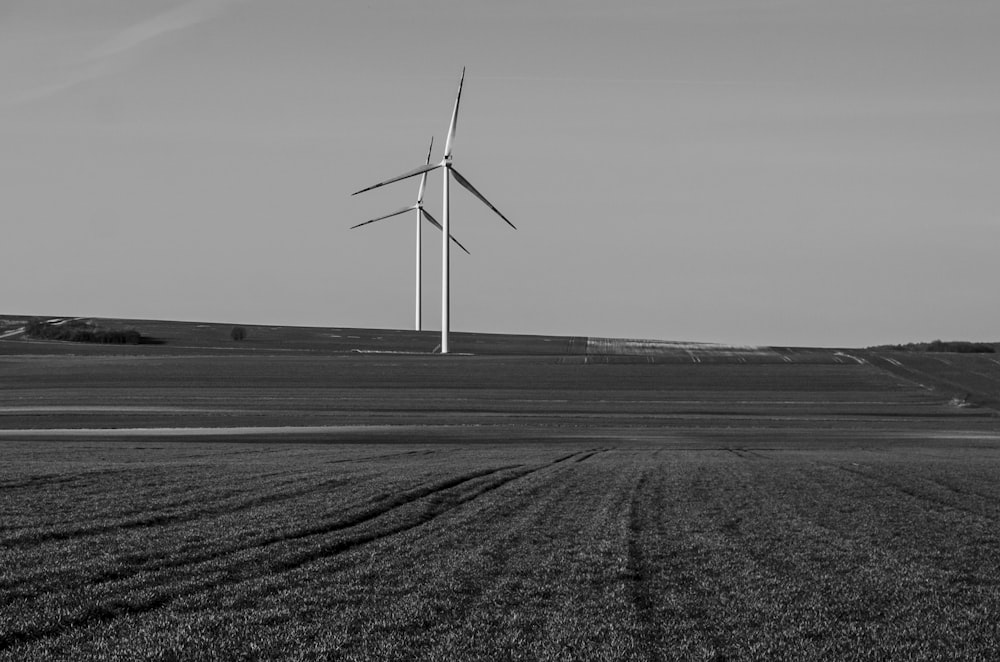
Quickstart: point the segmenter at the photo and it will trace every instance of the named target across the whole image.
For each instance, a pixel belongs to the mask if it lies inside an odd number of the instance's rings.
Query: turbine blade
[[[402,214],[409,211],[413,210],[416,206],[408,206],[383,216],[369,220],[351,227],[350,229],[354,229],[374,222]]]
[[[420,185],[418,191],[417,204],[420,205],[423,199],[427,178],[427,174],[426,172],[421,176]],[[426,161],[426,165],[430,164],[431,155],[434,139],[432,135]]]
[[[425,209],[421,208],[421,212],[426,220],[438,229],[438,230],[443,231],[443,226],[428,212]]]
[[[452,235],[453,236],[450,236],[451,241],[453,242],[467,254],[470,255],[472,254]]]
[[[452,152],[452,147],[457,127],[457,119],[462,89],[464,83],[465,69],[464,66],[462,73],[451,120],[449,126],[444,154],[444,160],[450,159]]]
[[[379,183],[360,190],[351,195],[355,195],[384,186],[388,184],[425,173],[440,167],[440,163],[433,165],[424,165],[400,175],[383,181]]]
[[[455,169],[453,167],[449,169],[459,184],[460,184],[485,204],[505,221],[509,225],[516,230],[516,226],[512,223],[491,203],[463,176]]]
[[[443,228],[439,222],[428,212],[421,207],[421,211],[427,221],[436,227],[439,231],[443,231]],[[470,255],[471,255],[467,248],[462,245],[453,235],[450,235],[450,240],[460,247],[463,251]]]

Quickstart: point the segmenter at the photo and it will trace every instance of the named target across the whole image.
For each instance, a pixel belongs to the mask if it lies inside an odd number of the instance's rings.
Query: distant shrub
[[[58,323],[36,319],[32,319],[25,325],[25,335],[33,338],[49,340],[106,344],[127,344],[131,345],[146,344],[154,344],[158,341],[143,336],[135,328],[128,328],[124,329],[101,327],[91,321],[83,320],[74,320]]]
[[[245,339],[247,334],[245,327],[239,326],[234,326],[232,329],[230,334],[233,341],[241,341]]]
[[[936,340],[929,343],[914,343],[878,346],[870,349],[876,349],[919,352],[940,352],[963,353],[996,353],[996,346],[988,343],[979,343],[964,341],[946,341]]]
[[[930,342],[926,351],[933,352],[981,353],[995,353],[995,346],[984,343],[976,343],[964,341],[956,341],[946,342],[939,340]]]

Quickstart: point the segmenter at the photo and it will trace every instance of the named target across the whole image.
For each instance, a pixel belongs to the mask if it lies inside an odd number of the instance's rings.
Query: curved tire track
[[[422,514],[388,527],[356,533],[339,540],[317,545],[314,549],[275,559],[266,565],[266,571],[273,573],[290,572],[319,559],[337,555],[360,546],[416,528],[514,480],[551,468],[582,454],[571,453],[539,466],[511,465],[468,473],[407,491],[396,497],[327,525],[311,527],[280,535],[270,536],[251,545],[228,550],[221,553],[182,559],[150,568],[134,567],[122,572],[108,572],[87,584],[103,583],[151,571],[158,572],[177,567],[191,567],[200,563],[221,561],[225,557],[244,552],[258,551],[275,544],[344,531],[371,522],[400,508],[481,479],[485,479],[471,491],[454,499],[434,501]],[[0,653],[46,638],[60,635],[72,629],[115,619],[121,616],[147,613],[171,604],[177,600],[223,586],[239,584],[261,573],[259,559],[246,559],[230,567],[218,569],[227,575],[223,581],[202,580],[194,579],[187,588],[179,590],[176,584],[157,582],[152,594],[140,600],[116,599],[88,607],[80,613],[31,626],[0,633]]]

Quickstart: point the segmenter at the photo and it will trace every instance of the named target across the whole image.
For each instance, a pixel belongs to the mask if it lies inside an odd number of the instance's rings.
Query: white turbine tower
[[[514,225],[463,176],[452,165],[452,148],[456,131],[458,113],[465,72],[464,67],[462,74],[447,136],[443,159],[439,164],[428,164],[361,190],[351,194],[356,195],[391,183],[426,173],[437,168],[445,169],[443,180],[442,221],[442,299],[441,352],[445,354],[449,352],[450,306],[450,278],[449,269],[450,259],[448,238],[450,229],[450,180],[453,176],[456,181],[470,192],[504,220],[507,224],[516,229]]]
[[[442,225],[423,207],[423,199],[427,177],[426,171],[421,178],[416,203],[391,213],[359,224],[351,227],[353,229],[411,211],[416,209],[416,258],[415,313],[415,328],[418,332],[422,327],[421,284],[422,272],[421,253],[422,242],[421,238],[422,220],[426,220],[434,226],[443,231]],[[452,235],[451,239],[465,252],[469,254],[468,250],[456,239]],[[426,164],[430,164],[431,153],[433,146],[433,137],[428,152]]]

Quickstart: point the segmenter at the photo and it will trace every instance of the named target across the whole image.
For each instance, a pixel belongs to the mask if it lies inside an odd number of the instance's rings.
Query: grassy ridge
[[[157,443],[154,447],[9,445],[0,490],[5,518],[0,538],[0,659],[306,659],[336,655],[343,659],[888,659],[987,659],[1000,643],[1000,626],[992,616],[1000,606],[1000,493],[995,482],[1000,455],[992,448],[911,448],[905,454],[887,454],[882,444],[843,450],[734,451],[612,447],[514,447],[472,450],[456,446],[248,446]]]
[[[873,365],[919,385],[923,389],[967,403],[1000,411],[1000,360],[988,353],[964,354],[883,353],[870,354]]]
[[[564,362],[558,357],[452,357],[377,355],[301,356],[297,355],[133,356],[51,356],[1,357],[5,379],[0,383],[1,428],[191,427],[349,425],[429,426],[474,427],[486,439],[532,438],[549,439],[556,434],[625,428],[654,431],[700,427],[826,427],[846,425],[878,429],[913,420],[928,428],[995,428],[996,416],[991,410],[948,406],[953,390],[929,390],[874,363],[834,362],[832,353],[809,364],[797,354],[797,362],[741,363],[588,364]]]
[[[133,352],[137,355],[192,355],[223,352],[239,355],[253,355],[263,352],[312,354],[379,353],[433,354],[440,341],[440,332],[393,329],[380,329],[254,325],[238,325],[246,331],[244,340],[235,341],[232,336],[234,325],[226,323],[106,318],[89,318],[92,323],[103,328],[142,329],[142,334],[158,339],[160,346],[150,347],[101,348],[78,345],[61,349],[52,344],[34,348],[22,343],[0,343],[0,354],[51,353],[88,351],[98,354],[113,350]],[[543,356],[548,355],[586,355],[587,338],[576,337],[453,332],[451,338],[454,352],[499,355]],[[0,316],[0,332],[22,326],[29,321],[22,316]]]
[[[599,338],[463,333],[452,334],[458,356],[432,356],[439,334],[401,330],[270,326],[247,326],[246,339],[234,342],[230,324],[143,320],[93,320],[101,328],[139,327],[159,344],[111,345],[20,340],[20,335],[0,339],[0,358],[11,381],[0,387],[33,389],[33,397],[48,399],[37,387],[60,388],[82,384],[102,388],[101,380],[118,379],[124,404],[133,400],[140,407],[149,402],[176,400],[177,393],[154,392],[154,388],[241,386],[243,395],[279,390],[286,404],[312,388],[390,388],[396,393],[426,391],[432,400],[452,388],[473,388],[480,394],[485,383],[507,391],[561,389],[563,401],[576,400],[575,390],[592,390],[595,375],[611,390],[634,384],[638,375],[650,377],[636,386],[639,391],[670,389],[673,382],[686,389],[709,383],[711,393],[730,392],[721,411],[732,411],[735,402],[754,400],[740,389],[775,391],[777,385],[796,380],[791,400],[810,392],[820,404],[845,397],[881,402],[877,392],[887,391],[894,400],[899,378],[906,380],[913,400],[929,401],[918,390],[930,390],[929,398],[941,404],[954,400],[1000,410],[1000,362],[989,353],[951,354],[883,349],[856,350],[774,347],[768,348]],[[241,408],[235,392],[203,391],[210,408],[231,400],[237,405],[219,413],[228,419],[263,412],[268,421],[275,406],[250,397]],[[0,315],[0,335],[23,328],[27,319]],[[366,408],[351,407],[361,414],[358,423],[372,422]],[[169,424],[170,415],[150,418],[151,424]],[[102,391],[112,405],[119,401],[119,393]],[[86,417],[95,424],[112,425],[114,415],[101,420]],[[457,389],[451,402],[462,402],[465,394]],[[10,427],[31,421],[6,419]],[[693,373],[701,376],[695,385],[687,381]],[[202,424],[219,425],[218,416]],[[89,390],[71,396],[89,398]],[[848,388],[845,376],[857,385]],[[269,425],[263,419],[252,424]]]

